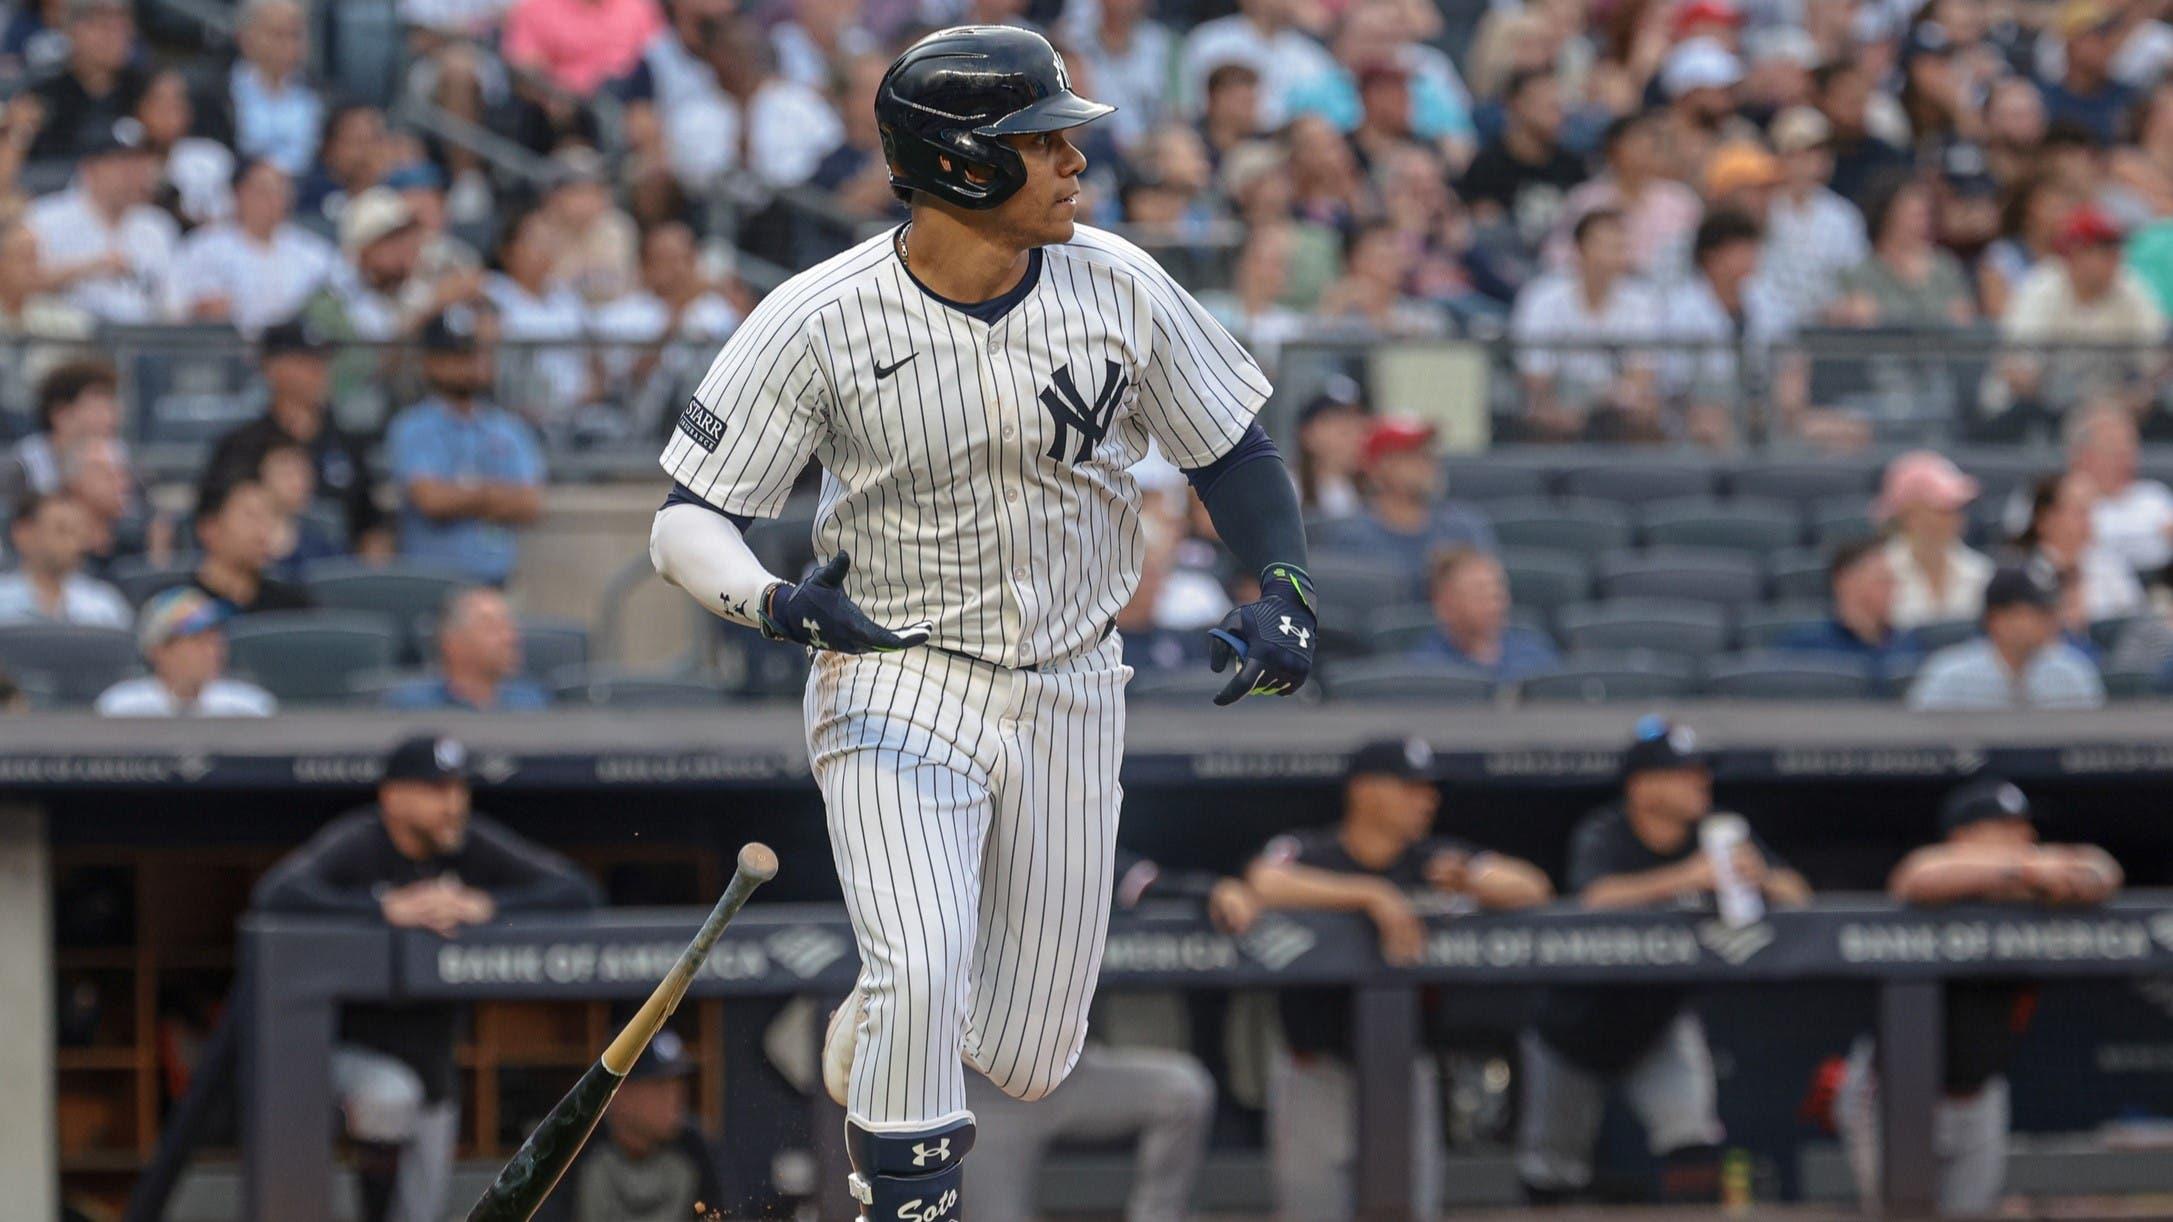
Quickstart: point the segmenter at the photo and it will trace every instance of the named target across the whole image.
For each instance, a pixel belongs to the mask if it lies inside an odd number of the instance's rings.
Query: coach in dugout
[[[1939,811],[1940,841],[1910,853],[1888,880],[1891,897],[1904,904],[1929,905],[1972,902],[2068,906],[2101,904],[2122,886],[2123,871],[2108,853],[2092,845],[2040,845],[2032,807],[2018,786],[1996,777],[1979,777],[1950,792]],[[2031,983],[2011,980],[1955,982],[1945,986],[1943,1097],[1933,1116],[1933,1142],[1938,1165],[1937,1198],[1941,1214],[1976,1215],[1995,1211],[2003,1192],[2010,1110],[2006,1072],[2030,1026],[2038,991]],[[1873,1042],[1867,1037],[1855,1042],[1835,1096],[1833,1119],[1842,1136],[1859,1192],[1866,1203],[1876,1201],[1881,1169]]]
[[[1343,817],[1337,825],[1285,834],[1270,841],[1249,869],[1247,879],[1264,907],[1364,913],[1378,929],[1382,957],[1393,963],[1410,963],[1421,957],[1425,932],[1422,911],[1463,908],[1515,909],[1545,903],[1553,894],[1545,874],[1527,862],[1431,834],[1441,795],[1432,778],[1433,752],[1419,739],[1368,742],[1353,755],[1346,774]],[[1279,993],[1286,1048],[1275,1053],[1269,1072],[1269,1147],[1280,1217],[1313,1222],[1352,1216],[1355,1160],[1353,1044],[1347,1005],[1333,990],[1305,989]],[[1422,1217],[1439,1213],[1444,1151],[1437,1066],[1430,1055],[1413,1064],[1415,1144],[1420,1153],[1413,1201]]]
[[[583,1148],[556,1189],[535,1214],[535,1222],[684,1222],[741,1216],[742,1190],[726,1187],[709,1142],[690,1116],[690,1081],[698,1068],[678,1032],[661,1030],[631,1068],[601,1120],[600,1130]]]
[[[1590,1190],[1594,1150],[1609,1085],[1621,1086],[1646,1131],[1648,1147],[1660,1165],[1659,1196],[1668,1203],[1717,1200],[1721,1127],[1712,1058],[1688,989],[1680,986],[1552,988],[1541,1003],[1538,1021],[1522,1038],[1523,1084],[1516,1167],[1529,1197],[1540,1204],[1571,1200]],[[1567,884],[1586,909],[1709,907],[1721,882],[1712,858],[1700,849],[1700,824],[1713,813],[1709,765],[1689,729],[1652,716],[1641,720],[1624,757],[1621,800],[1585,816],[1572,833],[1567,866]],[[1732,852],[1733,875],[1772,903],[1794,906],[1809,901],[1810,887],[1751,832]]]
[[[425,735],[399,742],[386,759],[375,805],[335,820],[270,871],[257,887],[252,903],[259,911],[348,916],[451,936],[465,926],[486,923],[502,912],[590,908],[600,902],[597,889],[566,860],[539,848],[490,820],[470,815],[469,752],[455,739]],[[373,1222],[438,1222],[442,1215],[458,1125],[458,1092],[454,1060],[455,1006],[347,1006],[330,1068],[348,1134],[357,1147],[365,1217]]]

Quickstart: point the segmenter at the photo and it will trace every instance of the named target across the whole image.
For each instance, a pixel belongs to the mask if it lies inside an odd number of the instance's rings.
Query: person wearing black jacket
[[[403,740],[388,754],[375,806],[341,816],[277,865],[259,882],[252,901],[258,911],[344,916],[452,936],[465,926],[487,923],[500,913],[591,908],[599,902],[599,891],[569,863],[490,820],[471,815],[467,750],[455,739],[425,735]],[[330,1070],[349,1135],[359,1147],[366,1216],[376,1222],[434,1222],[442,1216],[458,1122],[458,1090],[453,1057],[457,1011],[450,1005],[350,1007],[345,1010]]]
[[[390,557],[393,539],[374,494],[374,478],[364,445],[331,420],[329,402],[331,340],[316,326],[299,316],[267,327],[259,339],[259,362],[268,397],[264,414],[225,433],[215,443],[202,483],[206,486],[255,479],[265,452],[286,442],[303,446],[313,460],[319,497],[336,499],[342,511],[349,549],[369,557]]]
[[[598,1132],[589,1140],[535,1216],[535,1222],[691,1222],[743,1216],[739,1204],[747,1194],[737,1186],[726,1186],[710,1142],[689,1116],[688,1080],[698,1068],[676,1031],[660,1030],[637,1061],[603,1115]]]

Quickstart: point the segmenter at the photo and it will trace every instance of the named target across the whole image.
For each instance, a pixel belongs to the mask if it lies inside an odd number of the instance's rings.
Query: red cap
[[[1436,431],[1432,425],[1407,417],[1384,417],[1376,423],[1367,438],[1364,449],[1364,461],[1369,467],[1387,455],[1423,449],[1435,439]]]
[[[2102,209],[2093,204],[2082,204],[2070,210],[2062,221],[2055,240],[2056,250],[2065,253],[2088,246],[2121,243],[2126,235],[2121,225]]]
[[[1672,16],[1671,29],[1673,37],[1679,40],[1692,30],[1702,25],[1712,24],[1735,28],[1742,24],[1743,16],[1739,8],[1729,0],[1688,0],[1678,6]]]

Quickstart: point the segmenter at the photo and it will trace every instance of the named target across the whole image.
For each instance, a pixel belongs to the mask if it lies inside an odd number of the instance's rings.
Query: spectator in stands
[[[1279,128],[1287,121],[1290,93],[1303,82],[1336,69],[1334,60],[1318,41],[1294,25],[1296,0],[1240,0],[1237,12],[1200,23],[1185,36],[1178,60],[1178,86],[1189,113],[1200,112],[1209,75],[1222,64],[1239,63],[1252,69],[1260,83],[1260,119],[1264,128]]]
[[[28,211],[28,223],[38,238],[41,266],[49,285],[63,292],[68,302],[105,323],[138,324],[158,321],[162,315],[159,291],[173,257],[178,231],[172,219],[150,203],[157,166],[133,118],[110,124],[102,140],[85,139],[73,182],[68,189],[36,200]]]
[[[2089,480],[2098,494],[2091,511],[2092,534],[2097,543],[2121,558],[2139,575],[2159,572],[2173,562],[2173,493],[2161,481],[2138,477],[2139,436],[2133,413],[2122,402],[2102,400],[2082,408],[2071,417],[2065,432],[2069,473]]]
[[[37,99],[42,122],[28,152],[31,160],[71,160],[95,155],[106,147],[117,122],[131,115],[145,84],[145,74],[136,62],[138,51],[135,23],[125,0],[68,0],[65,9],[67,59],[56,71],[30,86],[29,93]]]
[[[1249,348],[1266,370],[1275,371],[1283,344],[1307,334],[1315,325],[1312,317],[1284,303],[1291,286],[1291,267],[1301,243],[1300,227],[1278,217],[1249,226],[1237,255],[1230,290],[1200,294],[1202,303]]]
[[[182,321],[227,322],[252,336],[271,324],[291,317],[326,285],[339,265],[338,251],[324,239],[291,223],[293,189],[284,171],[267,159],[244,160],[234,173],[234,221],[204,226],[184,239],[164,285],[169,314]]]
[[[266,389],[265,414],[219,437],[206,468],[212,481],[260,474],[266,450],[289,444],[303,446],[311,460],[311,481],[315,494],[336,501],[342,509],[346,540],[355,552],[378,559],[391,555],[391,537],[375,498],[374,480],[366,446],[332,420],[328,401],[330,348],[325,333],[305,317],[295,317],[267,327],[258,341],[259,366]]]
[[[2039,261],[2015,288],[2000,324],[2003,341],[2016,347],[1998,365],[2000,398],[2031,414],[2060,414],[2086,399],[2116,393],[2141,405],[2151,397],[2162,363],[2155,351],[2166,339],[2166,318],[2143,282],[2120,262],[2125,230],[2106,211],[2087,203],[2070,211],[2061,221],[2053,246],[2058,258]]]
[[[555,176],[542,210],[555,233],[551,243],[556,252],[549,271],[551,279],[575,290],[583,301],[592,304],[608,301],[628,291],[634,285],[639,257],[639,233],[633,220],[614,203],[601,155],[584,146],[570,146],[552,157]]]
[[[1334,233],[1346,240],[1363,218],[1371,214],[1374,206],[1350,145],[1327,120],[1317,115],[1300,115],[1287,126],[1282,137],[1288,148],[1288,170],[1292,213],[1302,222]]]
[[[167,516],[146,509],[121,443],[109,437],[85,437],[61,452],[62,492],[85,510],[88,533],[85,560],[87,570],[101,577],[109,576],[116,561],[142,558],[161,565],[171,559],[174,525]]]
[[[508,64],[517,69],[540,73],[554,87],[583,100],[593,95],[605,82],[629,72],[654,34],[664,26],[662,13],[655,0],[517,0],[506,13],[503,31],[503,53]]]
[[[193,525],[203,554],[191,579],[193,587],[222,600],[236,614],[310,609],[314,602],[305,588],[271,576],[283,520],[271,492],[251,474],[241,474],[209,484],[200,491]]]
[[[1965,507],[1977,497],[1980,486],[1945,457],[1927,449],[1898,455],[1887,467],[1871,514],[1888,536],[1886,552],[1898,586],[1892,617],[1896,628],[1910,629],[1929,624],[1974,620],[1981,609],[1981,595],[1994,569],[1991,561],[1962,542]]]
[[[1410,651],[1415,660],[1442,660],[1483,674],[1498,684],[1512,684],[1557,670],[1560,659],[1552,642],[1538,629],[1510,623],[1511,585],[1500,561],[1491,554],[1466,547],[1447,550],[1434,561],[1430,577],[1430,604],[1437,624],[1433,632]]]
[[[2027,179],[2038,174],[2037,157],[2048,130],[2048,120],[2042,96],[2034,82],[2025,76],[2010,75],[1990,83],[1984,102],[1984,149],[1989,169],[2005,190],[2012,191]]]
[[[1851,201],[1866,200],[1875,185],[1912,169],[1908,154],[1887,141],[1873,126],[1872,101],[1878,94],[1878,69],[1853,56],[1825,64],[1813,75],[1819,84],[1818,107],[1831,128],[1834,166],[1828,183],[1837,194]]]
[[[987,1163],[977,1166],[974,1194],[976,1212],[988,1218],[1033,1218],[1044,1155],[1052,1144],[1071,1137],[1102,1142],[1124,1138],[1134,1142],[1133,1172],[1124,1216],[1137,1219],[1187,1218],[1214,1122],[1215,1082],[1197,1058],[1181,1050],[1139,1045],[1114,1046],[1094,1040],[1083,1048],[1061,1095],[1029,1104],[1009,1097],[981,1074],[968,1075],[966,1104],[978,1119],[976,1149]],[[1144,903],[1187,901],[1202,908],[1216,929],[1231,935],[1246,934],[1258,916],[1258,902],[1245,882],[1204,871],[1168,870],[1118,845],[1115,856],[1113,907],[1130,910]]]
[[[1232,600],[1215,573],[1200,566],[1201,552],[1215,552],[1216,544],[1192,536],[1190,529],[1192,493],[1182,474],[1155,452],[1131,468],[1142,492],[1141,521],[1142,545],[1140,579],[1129,602],[1117,614],[1126,664],[1142,672],[1169,672],[1200,664],[1206,658],[1206,630],[1226,614]]]
[[[1260,116],[1260,78],[1255,70],[1242,63],[1230,62],[1216,67],[1207,77],[1204,111],[1199,126],[1210,156],[1219,166],[1226,155],[1239,146],[1257,140],[1263,131]]]
[[[1835,548],[1827,569],[1830,609],[1826,623],[1794,629],[1775,640],[1776,649],[1827,655],[1864,663],[1876,679],[1887,680],[1910,673],[1921,658],[1923,645],[1915,631],[1897,627],[1894,618],[1898,586],[1886,544],[1875,536],[1844,542]]]
[[[420,262],[427,236],[408,201],[388,188],[376,188],[359,195],[344,208],[339,225],[340,247],[347,266],[333,280],[330,292],[313,304],[312,319],[325,325],[329,335],[382,342],[408,336],[425,320],[448,306],[480,299],[483,283],[480,272],[452,273],[433,283],[421,274]]]
[[[1684,183],[1668,177],[1661,144],[1662,122],[1657,111],[1640,111],[1612,120],[1602,138],[1603,172],[1571,190],[1562,209],[1565,224],[1556,234],[1549,251],[1556,266],[1567,266],[1575,259],[1567,228],[1577,220],[1598,209],[1610,209],[1622,215],[1631,253],[1633,274],[1655,278],[1674,275],[1682,265],[1703,208],[1696,192]]]
[[[455,739],[420,735],[397,744],[386,759],[374,807],[343,815],[278,864],[257,884],[252,905],[260,911],[347,917],[454,937],[461,928],[489,922],[500,914],[593,908],[599,892],[573,865],[486,818],[472,816],[468,750]],[[458,1128],[458,1072],[455,1064],[456,1006],[347,1006],[329,1072],[347,1134],[357,1145],[364,1218],[377,1222],[421,1222],[442,1217]]]
[[[2162,82],[2150,90],[2136,105],[2132,141],[2111,151],[2108,169],[2116,197],[2132,203],[2148,216],[2161,218],[2173,214],[2173,88]]]
[[[24,716],[32,711],[31,697],[4,664],[0,664],[0,717]]]
[[[2143,611],[2144,595],[2135,570],[2116,553],[2097,542],[2093,533],[2093,509],[2097,494],[2095,484],[2086,476],[2069,471],[2043,477],[2032,485],[2026,524],[2013,541],[2021,556],[2043,563],[2057,578],[2063,591],[2062,622],[2067,631],[2086,636],[2089,623],[2129,616]]]
[[[1412,577],[1414,598],[1424,598],[1426,578],[1433,555],[1450,548],[1468,547],[1491,552],[1497,547],[1492,527],[1477,509],[1445,500],[1434,426],[1406,417],[1389,417],[1376,420],[1364,446],[1365,513],[1325,525],[1321,534],[1324,545],[1387,559]]]
[[[790,0],[787,18],[770,27],[770,40],[777,69],[786,78],[820,91],[829,88],[844,65],[855,58],[882,53],[883,44],[864,22],[863,5],[854,0]],[[667,5],[667,19],[676,20],[672,6]],[[1097,88],[1106,90],[1097,71]],[[1161,63],[1166,75],[1167,55]]]
[[[37,431],[17,442],[0,466],[0,506],[12,505],[28,494],[50,494],[60,490],[63,483],[62,457],[87,439],[117,440],[120,418],[117,371],[103,360],[88,359],[57,366],[38,385],[35,410]]]
[[[1886,890],[1899,903],[1927,906],[1973,903],[2038,906],[2055,909],[2096,906],[2115,896],[2125,879],[2118,863],[2097,845],[2041,845],[2030,802],[2015,784],[1982,775],[1949,792],[1939,810],[1940,841],[1912,852],[1893,871]],[[1944,1215],[1991,1215],[2001,1210],[2010,1120],[2008,1072],[2028,1032],[2038,1003],[2038,986],[2024,980],[1952,982],[1944,986],[1943,1095],[1932,1117],[1939,1212]],[[1855,1042],[1835,1098],[1833,1113],[1862,1201],[1875,1202],[1880,1181],[1880,1125],[1876,1102],[1875,1045],[1868,1037]]]
[[[1410,252],[1392,225],[1378,221],[1365,223],[1350,231],[1346,244],[1344,274],[1321,293],[1314,312],[1316,318],[1357,324],[1366,334],[1381,338],[1440,337],[1448,332],[1448,316],[1438,305],[1408,295],[1404,288],[1411,269]]]
[[[135,118],[142,125],[143,141],[158,164],[151,200],[184,230],[231,218],[234,204],[232,184],[237,157],[227,145],[198,131],[195,102],[190,95],[189,78],[176,68],[163,68],[152,73],[137,103]]]
[[[1508,80],[1502,96],[1503,112],[1499,135],[1483,145],[1457,183],[1457,190],[1478,224],[1497,226],[1512,234],[1526,251],[1536,251],[1561,214],[1563,199],[1586,179],[1585,167],[1561,142],[1564,115],[1560,83],[1552,69],[1519,71]]]
[[[23,386],[34,386],[90,338],[94,323],[88,314],[48,291],[40,266],[38,238],[21,214],[0,220],[0,341],[13,356],[13,377]]]
[[[2006,318],[2015,289],[2034,271],[2054,259],[2065,222],[2078,206],[2064,183],[2048,175],[2036,174],[2011,187],[2001,209],[2000,234],[1987,248],[1978,264],[1978,290],[1988,316]]]
[[[298,181],[296,212],[344,224],[343,214],[348,203],[382,182],[392,167],[389,162],[392,151],[383,113],[370,105],[352,104],[335,107],[324,121],[322,141],[309,172]]]
[[[1872,252],[1866,260],[1841,275],[1842,296],[1828,313],[1835,325],[1863,328],[1938,330],[1969,325],[1976,317],[1968,278],[1956,258],[1933,243],[1932,198],[1926,185],[1913,178],[1886,182],[1866,205]]]
[[[542,686],[524,676],[520,627],[504,595],[492,587],[465,588],[448,599],[441,610],[437,630],[437,673],[433,678],[394,688],[385,695],[385,706],[403,711],[454,710],[486,712],[536,712],[548,707],[551,697]]]
[[[1747,212],[1715,209],[1697,226],[1691,247],[1690,272],[1666,298],[1666,330],[1670,340],[1705,345],[1702,351],[1684,353],[1669,372],[1686,398],[1683,429],[1691,439],[1710,446],[1724,446],[1734,434],[1738,408],[1762,385],[1777,381],[1772,365],[1773,346],[1783,338],[1786,324],[1765,280],[1760,275],[1766,246],[1757,221]],[[1771,400],[1793,433],[1807,430],[1800,388],[1785,395],[1774,385]]]
[[[1815,324],[1839,295],[1841,276],[1869,256],[1869,247],[1862,214],[1828,186],[1834,171],[1832,127],[1822,113],[1807,106],[1783,111],[1773,122],[1770,136],[1781,162],[1782,180],[1767,207],[1767,239],[1761,262],[1761,278],[1775,297],[1785,330]]]
[[[690,1082],[698,1068],[679,1033],[668,1029],[658,1032],[634,1064],[603,1115],[599,1131],[583,1147],[534,1218],[539,1222],[609,1222],[646,1217],[669,1219],[738,1216],[745,1189],[724,1187],[723,1166],[690,1113]]]
[[[1423,914],[1524,908],[1548,902],[1554,893],[1545,875],[1527,862],[1432,833],[1441,797],[1433,775],[1433,752],[1422,739],[1369,741],[1353,754],[1345,776],[1340,823],[1281,835],[1270,841],[1247,870],[1247,879],[1265,908],[1362,913],[1375,925],[1383,959],[1401,965],[1421,960],[1426,932]],[[1284,989],[1278,995],[1287,1047],[1276,1051],[1268,1068],[1268,1145],[1279,1216],[1312,1220],[1350,1218],[1355,1210],[1354,1047],[1345,997],[1330,989]],[[1444,1171],[1438,1068],[1430,1054],[1413,1065],[1414,1217],[1438,1216]]]
[[[698,194],[717,189],[723,176],[739,170],[741,182],[772,192],[806,183],[825,156],[843,140],[843,124],[823,92],[777,75],[770,63],[770,49],[751,20],[743,16],[720,17],[702,48],[703,60],[719,87],[713,93],[690,89],[688,99],[661,115],[664,154],[683,191]]]
[[[1622,213],[1599,208],[1580,218],[1572,230],[1576,253],[1575,268],[1537,277],[1518,295],[1509,326],[1525,396],[1520,423],[1534,440],[1563,441],[1584,437],[1600,440],[1659,441],[1666,437],[1669,425],[1662,417],[1656,363],[1651,353],[1608,347],[1659,339],[1665,321],[1660,301],[1650,287],[1630,277],[1631,259]]]
[[[590,318],[594,337],[608,345],[594,349],[594,377],[631,413],[644,404],[684,406],[673,401],[686,380],[706,368],[717,347],[737,328],[742,316],[725,291],[706,276],[692,230],[682,222],[666,221],[650,227],[641,237],[640,284],[634,290],[597,308]]]
[[[1536,1203],[1560,1202],[1586,1193],[1593,1183],[1593,1153],[1609,1085],[1622,1086],[1644,1127],[1648,1147],[1660,1165],[1659,1197],[1671,1203],[1710,1202],[1719,1197],[1719,1144],[1724,1138],[1716,1106],[1717,1085],[1704,1031],[1687,989],[1679,986],[1598,987],[1552,988],[1543,995],[1537,1023],[1523,1035],[1522,1109],[1515,1161],[1528,1197]],[[1567,882],[1582,907],[1599,910],[1711,905],[1719,886],[1713,856],[1701,850],[1699,825],[1714,813],[1709,764],[1688,728],[1647,716],[1624,754],[1621,799],[1584,817],[1571,835]],[[1796,906],[1808,902],[1811,888],[1752,830],[1734,851],[1734,875],[1775,905]]]
[[[1296,421],[1298,454],[1296,468],[1302,506],[1310,516],[1321,519],[1347,518],[1364,509],[1359,487],[1368,437],[1373,424],[1358,383],[1345,375],[1330,377],[1322,390],[1301,409]]]
[[[1449,58],[1438,48],[1413,35],[1412,16],[1414,6],[1399,0],[1360,0],[1345,12],[1332,42],[1336,69],[1299,83],[1288,101],[1292,112],[1320,113],[1351,137],[1366,167],[1374,170],[1390,147],[1417,142],[1440,153],[1457,167],[1469,161],[1477,146],[1468,98]]]
[[[1119,148],[1129,152],[1143,135],[1171,117],[1168,93],[1176,39],[1167,26],[1152,17],[1155,0],[1101,0],[1095,5],[1067,5],[1059,39],[1070,62],[1083,65],[1090,75],[1095,96],[1118,107],[1110,119]],[[1207,88],[1211,100],[1213,72],[1210,71]]]
[[[508,355],[506,377],[500,382],[517,408],[548,429],[568,426],[571,411],[590,400],[587,354],[579,347],[588,325],[588,312],[578,292],[552,278],[560,235],[546,210],[538,208],[512,215],[503,226],[483,288],[498,320],[498,337],[523,346]]]
[[[10,522],[9,539],[18,566],[14,571],[0,574],[0,624],[47,623],[121,629],[129,628],[134,618],[130,605],[113,587],[83,572],[92,529],[87,512],[69,496],[32,494],[17,504]]]
[[[233,114],[234,150],[244,158],[268,160],[289,178],[306,172],[318,148],[325,112],[324,101],[303,74],[310,54],[306,12],[296,0],[250,0],[242,6],[237,40],[240,56],[228,76],[228,94]]]
[[[2118,142],[2136,93],[2113,77],[2113,60],[2118,49],[2123,15],[2118,7],[2096,0],[2068,0],[2059,11],[2056,25],[2064,41],[2064,70],[2057,79],[2041,82],[2048,116],[2055,123],[2065,120],[2079,124],[2090,133],[2101,148]]]
[[[1664,146],[1670,156],[1672,172],[1694,182],[1699,171],[1728,137],[1728,128],[1736,125],[1733,92],[1743,81],[1742,61],[1722,39],[1708,34],[1687,38],[1675,45],[1661,62],[1656,80],[1667,105],[1664,114]]]
[[[903,217],[903,206],[890,187],[889,168],[883,152],[874,108],[876,91],[890,61],[887,56],[873,53],[852,57],[840,68],[833,92],[834,103],[842,124],[842,141],[824,157],[808,180],[809,185],[824,192],[835,205],[861,218]]]
[[[2106,696],[2099,673],[2086,655],[2062,637],[2060,615],[2062,593],[2058,577],[2047,565],[2035,561],[2004,566],[1994,573],[1984,592],[1981,637],[1936,651],[1925,663],[1908,693],[1909,707],[1924,710],[2074,709],[2100,707]]]
[[[269,570],[285,580],[301,581],[311,564],[348,555],[342,540],[326,523],[308,514],[316,498],[314,462],[309,450],[300,443],[282,440],[271,444],[261,451],[258,468],[244,477],[256,480],[267,492],[275,518]]]
[[[400,493],[399,552],[408,559],[447,565],[481,584],[502,585],[510,578],[517,553],[515,530],[539,519],[543,506],[544,459],[534,433],[515,415],[487,400],[494,373],[495,320],[487,311],[457,306],[433,318],[422,330],[423,372],[431,393],[394,419],[385,444]]]
[[[225,676],[228,654],[223,625],[231,614],[223,602],[185,585],[156,594],[143,607],[137,627],[139,645],[151,674],[118,682],[99,696],[94,707],[100,716],[141,717],[269,717],[277,711],[276,699],[257,685]]]

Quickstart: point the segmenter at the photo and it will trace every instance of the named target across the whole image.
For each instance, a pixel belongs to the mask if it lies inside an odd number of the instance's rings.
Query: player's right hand
[[[932,627],[926,620],[894,631],[875,624],[845,593],[842,585],[851,565],[848,554],[841,551],[800,584],[780,583],[765,598],[760,617],[764,635],[818,649],[850,654],[897,651],[924,644]]]

